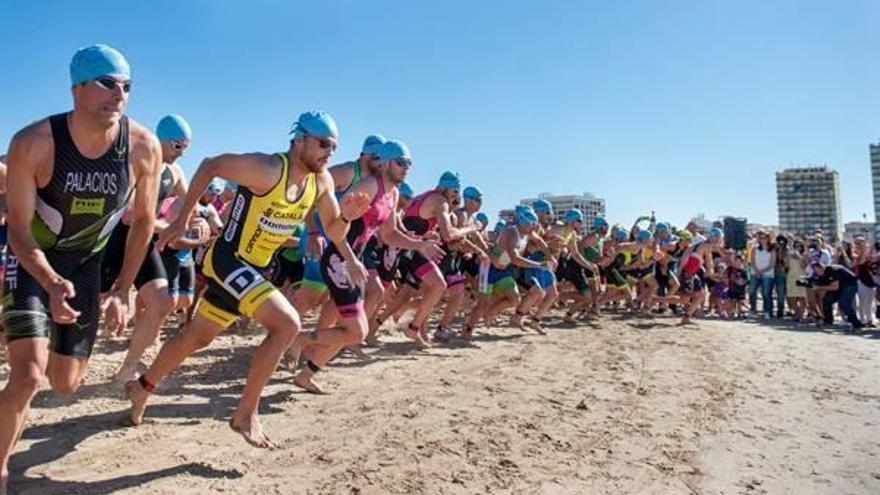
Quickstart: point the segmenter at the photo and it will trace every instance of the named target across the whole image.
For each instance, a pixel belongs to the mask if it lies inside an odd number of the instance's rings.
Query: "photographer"
[[[815,278],[815,288],[826,291],[822,300],[823,319],[826,326],[834,323],[834,303],[838,303],[847,320],[852,326],[852,330],[857,330],[863,327],[862,323],[858,320],[854,307],[854,301],[857,290],[857,278],[852,271],[841,265],[832,264],[826,265],[820,261],[814,262],[812,266]]]

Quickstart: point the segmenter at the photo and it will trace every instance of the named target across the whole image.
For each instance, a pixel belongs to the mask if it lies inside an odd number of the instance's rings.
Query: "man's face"
[[[114,124],[119,121],[125,110],[128,100],[131,81],[115,76],[103,76],[98,79],[75,85],[72,89],[76,108],[80,109],[97,121],[110,125]]]
[[[550,225],[553,221],[553,217],[552,213],[546,211],[542,211],[537,213],[539,220],[542,225]]]
[[[168,163],[173,163],[181,157],[189,146],[190,142],[189,140],[183,139],[184,140],[162,141],[161,143],[163,158],[163,162]]]
[[[444,196],[449,204],[454,207],[459,205],[461,200],[460,195],[460,191],[457,189],[445,189]]]
[[[475,213],[481,209],[482,203],[482,196],[478,196],[475,198],[465,200],[465,209],[470,213]]]
[[[335,137],[322,137],[318,136],[304,135],[296,139],[301,139],[301,145],[297,154],[299,158],[311,172],[320,172],[324,169],[337,146],[337,141]]]
[[[365,164],[368,171],[372,173],[377,172],[380,168],[381,163],[380,162],[379,155],[375,153],[361,153],[361,157]]]
[[[396,185],[405,181],[410,167],[411,167],[411,162],[407,159],[403,159],[396,160],[389,160],[387,167],[388,167],[388,178]]]

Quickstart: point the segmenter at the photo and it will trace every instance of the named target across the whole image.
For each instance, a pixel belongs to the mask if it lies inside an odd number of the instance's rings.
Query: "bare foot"
[[[239,419],[234,416],[230,419],[229,424],[230,428],[241,435],[249,445],[259,448],[275,448],[276,446],[263,432],[262,426],[257,415],[253,414],[247,418]]]
[[[471,341],[473,338],[473,330],[471,329],[464,329],[460,331],[459,336],[462,339],[466,341]]]
[[[364,346],[369,347],[379,347],[380,343],[381,343],[377,336],[373,335],[374,336],[368,336],[364,341]]]
[[[361,361],[368,361],[370,358],[363,350],[360,345],[354,345],[348,346],[344,349],[354,355],[355,358]]]
[[[137,380],[133,380],[125,383],[125,388],[127,396],[131,402],[132,406],[128,420],[130,421],[130,426],[137,426],[142,423],[147,401],[150,395],[150,393],[145,390]]]
[[[329,395],[329,393],[322,388],[309,377],[305,377],[299,374],[293,378],[293,384],[309,393],[320,395]]]
[[[421,332],[411,328],[412,327],[407,327],[404,331],[405,336],[413,340],[416,344],[417,348],[421,349],[425,349],[430,348],[430,345],[421,334]]]
[[[531,318],[525,322],[526,326],[534,330],[541,335],[547,335],[547,332],[543,328],[540,323],[540,321],[536,318]]]

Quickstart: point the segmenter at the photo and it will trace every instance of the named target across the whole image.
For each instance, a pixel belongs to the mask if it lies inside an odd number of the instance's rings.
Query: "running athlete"
[[[463,238],[446,243],[442,246],[446,253],[439,265],[442,274],[447,285],[447,296],[445,308],[439,320],[433,339],[440,342],[447,341],[451,335],[449,331],[449,327],[465,301],[465,280],[462,269],[462,258],[465,253],[475,253],[478,259],[488,260],[488,253],[489,247],[476,229]],[[462,191],[463,205],[453,211],[452,218],[454,227],[461,227],[467,225],[475,225],[472,218],[479,210],[482,204],[482,193],[480,189],[474,186],[468,186]]]
[[[319,306],[322,310],[319,323],[329,325],[335,318],[331,308],[322,306],[327,299],[328,286],[321,273],[320,266],[320,259],[326,244],[320,221],[313,217],[306,219],[306,233],[303,237],[304,242],[303,251],[303,283],[292,295],[291,300],[299,314],[305,314],[311,309]],[[340,198],[364,177],[376,172],[378,167],[378,154],[381,147],[386,141],[385,136],[374,134],[365,138],[360,155],[357,160],[335,165],[328,169],[333,181],[336,198]],[[384,291],[375,269],[368,277],[366,288],[369,306],[377,305]],[[291,361],[296,354],[292,352],[288,355]]]
[[[590,293],[590,287],[589,278],[599,273],[599,268],[593,263],[586,260],[578,247],[578,242],[580,238],[578,234],[583,227],[583,213],[576,209],[569,209],[563,216],[564,225],[554,225],[548,232],[548,240],[554,240],[561,243],[568,253],[567,258],[558,260],[560,264],[564,264],[561,271],[564,276],[576,289],[575,302],[565,315],[565,322],[573,323],[573,315],[580,309],[586,309],[596,296]]]
[[[128,293],[145,253],[153,230],[161,150],[158,141],[149,130],[124,115],[131,87],[130,66],[120,52],[106,45],[94,45],[77,50],[70,64],[73,111],[45,118],[22,129],[13,137],[8,154],[9,177],[8,226],[11,249],[6,280],[3,314],[11,372],[5,388],[0,393],[0,493],[4,493],[8,477],[8,459],[24,427],[30,404],[45,376],[58,394],[74,394],[82,381],[98,330],[100,269],[103,250],[129,199],[134,196],[132,222],[119,276],[103,304],[105,321],[115,330],[126,324]]]
[[[384,143],[379,151],[379,170],[363,178],[342,196],[341,200],[354,193],[371,197],[370,206],[362,216],[352,222],[342,246],[337,243],[330,244],[323,252],[320,262],[321,273],[328,286],[331,301],[336,310],[340,327],[319,327],[313,332],[302,332],[294,341],[295,353],[304,348],[309,358],[294,379],[295,385],[309,392],[323,394],[324,390],[312,380],[313,376],[344,347],[362,342],[368,331],[368,323],[364,308],[363,286],[352,283],[346,273],[344,256],[340,254],[341,249],[351,250],[361,257],[368,241],[377,231],[381,233],[383,241],[389,245],[418,252],[427,259],[436,260],[442,257],[443,252],[435,241],[415,239],[404,234],[397,228],[397,193],[396,186],[404,180],[412,163],[410,153],[404,143],[392,139]]]
[[[512,267],[547,269],[552,268],[552,261],[535,262],[522,256],[528,239],[533,234],[538,222],[538,217],[530,206],[518,205],[515,210],[516,224],[503,230],[490,251],[490,263],[481,287],[482,299],[478,308],[470,314],[461,337],[468,339],[472,338],[472,330],[481,317],[489,324],[499,315],[507,309],[515,307],[519,304],[520,299]]]
[[[121,385],[136,378],[140,360],[147,348],[157,340],[160,328],[174,307],[174,301],[169,291],[168,275],[161,254],[155,248],[153,235],[147,253],[135,279],[135,287],[137,291],[137,302],[131,339],[128,351],[114,378]],[[160,120],[155,131],[162,147],[162,164],[158,194],[157,215],[166,198],[185,195],[186,190],[182,171],[175,163],[191,141],[191,131],[187,122],[178,115],[169,115]],[[123,215],[122,221],[116,226],[108,242],[102,268],[101,291],[109,290],[118,275],[128,233],[127,216]],[[168,225],[164,220],[156,221],[156,231],[160,231]]]
[[[516,308],[513,323],[522,328],[530,327],[540,333],[545,333],[541,325],[541,320],[546,312],[552,307],[558,297],[557,279],[553,271],[545,268],[528,268],[521,270],[521,281],[528,291]],[[550,259],[555,265],[556,261],[554,254],[544,239],[548,228],[553,222],[553,205],[544,199],[538,199],[531,205],[538,218],[538,224],[533,234],[528,237],[525,249],[525,257],[530,260],[540,262]],[[530,310],[535,305],[539,306],[533,318],[530,314]]]
[[[441,240],[446,243],[463,239],[469,234],[477,230],[476,226],[455,227],[451,218],[451,209],[459,203],[461,184],[458,174],[447,171],[442,174],[436,188],[416,197],[405,211],[403,222],[406,229],[419,237],[428,237],[438,230]],[[422,298],[417,308],[415,316],[405,331],[405,335],[416,342],[419,348],[429,347],[424,329],[424,323],[447,289],[447,284],[440,270],[435,262],[416,251],[407,250],[400,253],[399,266],[402,276],[412,284],[420,286]]]
[[[350,222],[365,212],[370,199],[362,194],[348,195],[340,208],[333,194],[333,182],[325,166],[336,146],[338,133],[335,121],[324,112],[305,112],[296,122],[288,151],[279,153],[226,154],[204,160],[193,177],[179,217],[161,234],[157,245],[160,249],[187,230],[188,219],[202,193],[215,176],[238,183],[229,220],[206,254],[203,269],[208,282],[208,288],[197,309],[197,314],[185,330],[166,343],[146,373],[125,385],[132,404],[130,418],[133,425],[141,424],[148,399],[156,384],[195,351],[209,344],[217,335],[243,315],[253,318],[267,329],[267,336],[254,352],[241,400],[228,425],[254,447],[269,447],[273,445],[262,429],[257,409],[261,393],[284,352],[290,345],[300,329],[300,317],[284,296],[260,273],[270,262],[275,253],[292,233],[295,225],[303,220],[313,208],[317,209],[328,236],[341,248],[349,246],[343,241]],[[342,249],[352,283],[362,283],[365,278],[362,267],[350,249]]]
[[[705,276],[713,277],[714,273],[714,267],[711,254],[711,245],[701,235],[693,236],[690,231],[686,230],[679,233],[680,246],[684,248],[678,270],[678,277],[681,285],[679,290],[681,303],[684,307],[684,314],[680,324],[685,325],[690,323],[693,316],[702,305],[705,299],[705,293],[703,281]]]
[[[385,319],[390,315],[394,314],[406,303],[410,301],[409,296],[413,296],[415,292],[405,294],[401,297],[401,290],[407,291],[412,289],[408,284],[398,285],[397,281],[399,280],[398,265],[400,250],[396,247],[382,243],[381,234],[378,234],[379,244],[376,250],[376,256],[379,261],[376,269],[384,289],[383,302],[387,304],[385,309],[380,313],[381,302],[373,311],[372,315],[367,310],[370,327],[368,334],[363,341],[369,346],[377,346],[379,342],[377,335],[378,331]],[[398,194],[397,212],[398,230],[405,231],[402,221],[403,213],[412,201],[414,192],[408,183],[404,182],[397,186]]]

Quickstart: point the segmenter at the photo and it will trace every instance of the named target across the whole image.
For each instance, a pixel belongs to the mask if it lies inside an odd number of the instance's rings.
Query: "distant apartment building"
[[[779,227],[782,232],[802,235],[811,234],[822,229],[827,239],[839,240],[844,232],[841,217],[839,177],[837,172],[825,166],[819,167],[800,167],[787,169],[776,173],[777,196]]]
[[[872,187],[873,191],[875,220],[874,239],[880,239],[880,232],[877,231],[880,229],[880,143],[876,144],[870,144],[869,146],[871,165]]]
[[[593,222],[596,216],[605,216],[605,200],[594,196],[588,192],[581,195],[555,195],[548,193],[542,193],[536,198],[528,198],[520,200],[520,204],[531,206],[537,199],[542,199],[547,201],[552,205],[557,216],[560,217],[569,209],[578,209],[584,216],[584,223],[588,228],[592,228]]]

